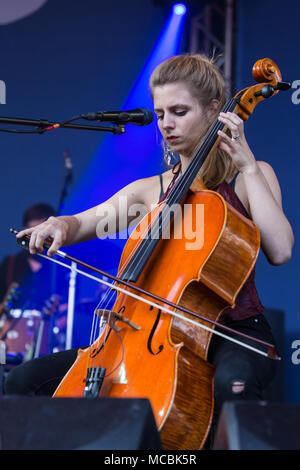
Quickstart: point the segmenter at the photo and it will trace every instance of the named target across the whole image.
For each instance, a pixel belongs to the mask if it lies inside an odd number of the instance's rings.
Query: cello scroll
[[[258,82],[258,84],[241,90],[235,97],[237,104],[235,111],[240,118],[246,121],[253,112],[258,103],[278,93],[278,91],[283,91],[287,90],[291,87],[290,83],[281,81],[282,77],[279,69],[275,62],[268,58],[264,58],[257,61],[253,66],[252,73],[254,80]]]

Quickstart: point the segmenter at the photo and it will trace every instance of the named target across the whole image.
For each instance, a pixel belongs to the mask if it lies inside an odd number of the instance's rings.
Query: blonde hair
[[[184,54],[171,57],[156,67],[151,76],[149,83],[152,99],[155,86],[162,86],[169,83],[183,82],[188,85],[190,93],[197,99],[204,109],[208,107],[213,100],[217,100],[219,104],[214,120],[225,104],[225,85],[223,77],[219,70],[215,65],[213,60],[201,54],[190,55]],[[232,179],[237,170],[230,156],[225,152],[218,148],[216,151],[211,153],[202,166],[199,172],[198,176],[202,178],[204,183],[208,188],[213,189],[219,186],[223,181]],[[199,137],[199,143],[207,132],[213,121],[208,121],[203,133]]]

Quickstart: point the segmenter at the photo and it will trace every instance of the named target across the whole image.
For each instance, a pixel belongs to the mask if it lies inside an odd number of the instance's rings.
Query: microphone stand
[[[4,373],[6,362],[6,345],[4,341],[0,340],[0,396],[1,398],[4,394]]]
[[[66,172],[64,179],[64,182],[60,193],[60,197],[57,210],[55,215],[59,215],[64,205],[64,201],[67,196],[68,191],[67,190],[70,185],[71,187],[72,181],[72,164],[70,155],[68,151],[64,151],[63,153],[64,159],[64,165]]]
[[[43,119],[36,120],[36,119],[10,117],[0,117],[0,124],[4,124],[26,126],[34,126],[36,130],[19,131],[8,129],[0,129],[3,132],[41,134],[59,128],[67,128],[79,130],[88,130],[104,132],[109,132],[116,135],[120,135],[125,133],[125,129],[123,125],[107,126],[97,126],[78,124],[71,124],[71,122],[80,119],[84,119],[83,115],[79,115],[61,123],[59,123]],[[72,346],[73,328],[74,316],[76,281],[76,271],[77,265],[74,261],[72,264],[73,270],[70,275],[69,284],[68,300],[67,323],[66,342],[65,349],[70,349]],[[64,182],[60,197],[59,205],[56,213],[59,214],[60,211],[67,193],[67,187],[71,181],[71,174],[69,169]],[[1,361],[0,363],[0,383],[1,381]],[[1,394],[1,383],[0,385],[0,396]]]
[[[65,349],[67,350],[72,348],[73,334],[74,312],[75,304],[76,282],[77,272],[75,271],[77,268],[77,264],[72,260],[72,271],[70,272],[69,285],[68,300],[67,321],[66,338]]]
[[[76,285],[76,280],[77,274],[75,270],[71,272],[69,277],[68,292],[68,297],[67,320],[66,334],[65,349],[67,350],[72,348],[73,334],[74,315],[75,307]],[[64,179],[64,183],[61,191],[59,203],[57,211],[57,215],[59,215],[63,207],[65,199],[67,195],[67,188],[71,185],[72,181],[72,165],[70,157],[69,152],[65,151],[64,155],[66,174]],[[74,269],[77,269],[77,264],[72,262]]]
[[[25,118],[5,117],[0,117],[0,124],[5,124],[27,126],[33,126],[38,128],[37,133],[42,133],[48,130],[51,130],[59,127],[66,128],[81,130],[88,130],[108,132],[119,135],[125,133],[125,128],[122,126],[96,126],[77,124],[71,124],[70,121],[76,120],[81,118],[81,116],[78,116],[67,121],[60,123],[54,122],[47,120],[42,119],[38,120]],[[0,129],[0,130],[10,132],[10,130]]]

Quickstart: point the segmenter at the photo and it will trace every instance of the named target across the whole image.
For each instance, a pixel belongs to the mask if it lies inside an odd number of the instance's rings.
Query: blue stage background
[[[0,115],[59,121],[91,111],[152,106],[144,86],[149,58],[153,55],[169,20],[169,15],[164,8],[155,7],[150,0],[121,0],[76,2],[69,0],[50,0],[33,14],[18,21],[0,26],[1,60],[0,79],[6,83],[6,103],[0,105]],[[68,214],[78,212],[104,200],[127,183],[135,179],[159,173],[163,170],[160,142],[154,121],[149,127],[128,126],[125,135],[113,136],[96,132],[61,129],[43,135],[1,134],[1,211],[2,215],[0,257],[17,250],[13,237],[8,232],[10,227],[21,227],[22,213],[28,206],[37,202],[46,202],[57,207],[64,176],[63,152],[69,150],[73,165],[73,187],[61,213]],[[284,8],[279,0],[244,0],[238,2],[237,12],[235,86],[238,90],[252,83],[251,68],[258,58],[269,57],[277,62],[283,74],[283,80],[293,82],[300,79],[298,14],[299,6],[296,0],[285,1]],[[247,138],[257,158],[268,161],[275,169],[282,187],[284,208],[293,226],[297,242],[299,228],[297,184],[300,166],[297,153],[300,105],[294,104],[292,98],[295,88],[259,105],[246,125]],[[274,268],[260,254],[257,269],[257,284],[263,305],[285,311],[285,401],[300,402],[299,389],[299,365],[292,363],[292,341],[300,339],[299,310],[299,251],[296,243],[293,258],[287,265]],[[95,240],[67,249],[74,255],[112,273],[116,272],[123,242]],[[97,289],[93,282],[80,280],[78,284],[77,298],[93,298]],[[185,52],[186,42],[176,43],[172,32],[172,42],[166,43],[181,52]],[[170,49],[161,53],[168,55]]]
[[[298,192],[300,165],[297,145],[299,129],[300,104],[294,104],[296,88],[280,93],[259,104],[245,125],[248,142],[258,160],[264,160],[271,164],[277,174],[282,190],[283,207],[293,227],[295,235],[295,244],[292,258],[287,264],[277,267],[272,267],[261,253],[257,265],[257,287],[264,306],[285,311],[285,352],[284,356],[285,378],[285,400],[293,402],[300,402],[300,364],[294,364],[292,360],[293,352],[292,343],[296,340],[300,340],[299,297],[299,250],[298,241],[300,229],[299,216],[299,197]],[[289,0],[282,6],[278,0],[239,1],[237,21],[237,46],[235,75],[237,91],[251,81],[251,69],[257,59],[267,57],[273,59],[282,72],[282,80],[290,82],[295,86],[294,82],[300,78],[300,66],[298,45],[300,38],[298,23],[299,3],[295,0]]]

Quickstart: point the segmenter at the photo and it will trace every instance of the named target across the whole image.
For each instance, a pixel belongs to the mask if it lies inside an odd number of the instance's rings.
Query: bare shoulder
[[[160,175],[156,175],[146,178],[140,179],[133,183],[135,191],[136,191],[140,202],[146,205],[149,210],[151,209],[151,206],[157,204],[160,198],[162,192],[164,193],[167,189],[173,177],[172,170],[168,170]]]

